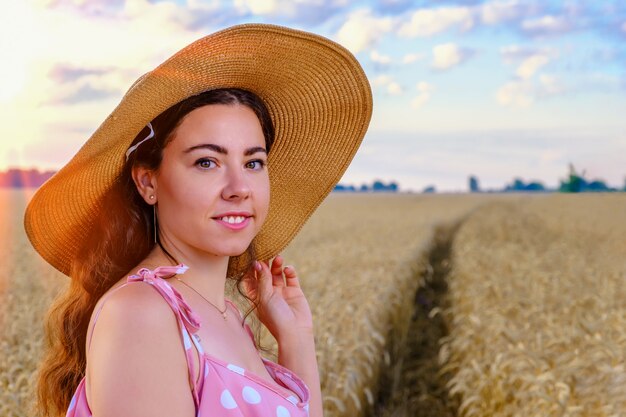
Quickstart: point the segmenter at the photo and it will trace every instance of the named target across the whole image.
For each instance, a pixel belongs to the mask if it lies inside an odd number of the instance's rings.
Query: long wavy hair
[[[131,154],[123,169],[101,200],[99,214],[93,220],[88,240],[71,264],[69,288],[52,303],[46,325],[46,353],[38,371],[36,413],[48,417],[64,416],[76,389],[85,374],[86,362],[85,344],[88,326],[95,305],[105,292],[148,255],[155,245],[159,244],[166,254],[174,263],[178,263],[163,247],[159,239],[154,243],[154,228],[153,209],[141,197],[131,176],[132,166],[139,165],[155,170],[160,166],[165,146],[172,140],[176,129],[188,113],[195,109],[209,104],[245,105],[254,111],[258,118],[265,138],[266,149],[269,153],[274,140],[274,127],[268,111],[262,100],[253,93],[245,90],[231,88],[211,90],[191,97],[169,108],[151,121],[156,137],[143,143]],[[228,279],[233,280],[239,293],[253,305],[245,314],[244,319],[258,307],[257,300],[250,299],[240,287],[245,273],[233,274],[230,261]],[[249,271],[255,258],[253,241],[246,251]],[[132,146],[146,137],[150,130],[146,127],[135,137]],[[260,343],[259,332],[254,336],[260,350],[267,351]]]

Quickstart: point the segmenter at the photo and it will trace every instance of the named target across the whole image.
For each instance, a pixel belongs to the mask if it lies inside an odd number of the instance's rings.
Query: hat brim
[[[271,198],[268,216],[255,240],[257,259],[268,260],[285,248],[340,179],[352,160],[366,132],[372,114],[372,94],[366,76],[355,57],[341,45],[318,35],[273,25],[259,24],[245,24],[226,29],[197,40],[136,81],[118,105],[69,162],[37,190],[26,209],[24,222],[26,233],[34,247],[46,261],[64,274],[69,275],[71,264],[90,231],[91,221],[95,218],[101,198],[121,171],[125,161],[124,154],[132,141],[145,125],[166,109],[191,96],[211,89],[235,87],[253,91],[265,101],[275,126],[276,138],[268,158]],[[245,263],[236,258],[233,264],[241,266]]]

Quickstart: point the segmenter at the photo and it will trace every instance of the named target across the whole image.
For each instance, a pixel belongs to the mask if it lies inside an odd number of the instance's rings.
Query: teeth
[[[230,224],[238,224],[244,221],[245,219],[245,217],[241,216],[224,216],[226,217],[222,217],[221,220],[229,223]]]

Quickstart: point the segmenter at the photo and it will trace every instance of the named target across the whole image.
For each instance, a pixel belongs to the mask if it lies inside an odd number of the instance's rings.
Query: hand
[[[259,304],[257,315],[259,319],[276,339],[280,343],[281,339],[296,337],[303,332],[312,332],[312,317],[308,303],[302,290],[294,266],[283,267],[283,258],[278,254],[271,264],[271,268],[264,261],[257,261],[254,268],[247,273],[243,280],[244,288],[248,296]]]

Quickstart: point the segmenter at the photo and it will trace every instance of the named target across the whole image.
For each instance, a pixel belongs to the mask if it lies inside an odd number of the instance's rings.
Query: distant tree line
[[[598,179],[590,181],[584,178],[584,170],[582,174],[578,174],[572,164],[569,164],[570,171],[567,179],[560,182],[559,192],[572,192],[617,191],[626,191],[626,180],[622,189],[619,189],[607,186],[603,181]]]
[[[561,179],[558,188],[552,189],[545,187],[542,183],[537,181],[525,182],[521,179],[515,178],[511,184],[507,184],[503,189],[487,190],[489,192],[567,192],[571,193],[584,192],[607,192],[626,191],[626,180],[622,188],[610,187],[603,181],[598,179],[590,180],[585,177],[585,172],[579,173],[572,164],[569,164],[569,173],[566,179]],[[470,192],[481,192],[479,184],[478,178],[474,176],[470,176],[468,182]]]
[[[371,185],[367,184],[363,184],[359,186],[338,184],[334,187],[333,191],[344,192],[397,192],[399,189],[397,182],[392,181],[386,184],[379,180],[375,180]]]
[[[41,172],[36,169],[25,170],[17,168],[7,169],[7,172],[0,172],[0,187],[21,188],[35,188],[40,186],[56,172],[54,171],[47,171]]]

